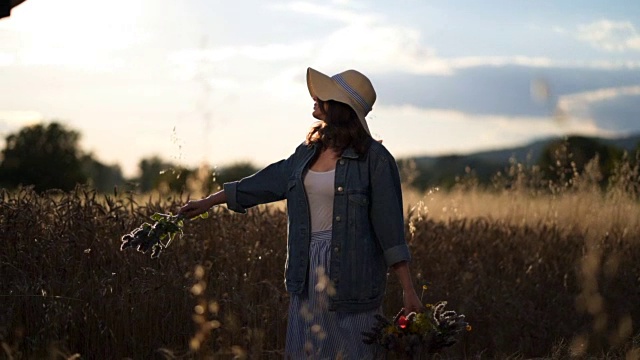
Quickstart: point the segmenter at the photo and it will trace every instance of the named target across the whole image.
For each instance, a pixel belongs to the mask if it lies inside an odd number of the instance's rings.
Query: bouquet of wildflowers
[[[463,330],[471,332],[471,327],[465,320],[465,316],[450,310],[445,310],[446,301],[426,305],[426,311],[418,313],[412,312],[405,316],[402,310],[391,320],[379,314],[375,316],[377,321],[369,332],[363,332],[364,338],[363,343],[380,346],[388,354],[393,354],[399,358],[412,359],[419,359],[424,354],[433,354],[456,343],[459,335]]]
[[[128,248],[135,248],[138,252],[146,253],[151,250],[151,258],[157,258],[163,250],[167,248],[176,235],[182,236],[184,223],[185,218],[181,215],[176,215],[159,213],[155,213],[150,218],[155,222],[152,224],[146,222],[121,238],[122,242],[120,249],[124,250]],[[206,212],[198,217],[206,218],[208,214]]]

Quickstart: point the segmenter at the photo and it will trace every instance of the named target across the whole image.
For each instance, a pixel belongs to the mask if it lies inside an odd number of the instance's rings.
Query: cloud
[[[515,65],[536,68],[577,68],[600,69],[640,69],[640,60],[593,60],[589,61],[553,59],[548,57],[516,55],[508,56],[478,56],[440,57],[434,48],[427,46],[421,38],[421,32],[415,28],[389,23],[383,16],[360,9],[356,11],[333,6],[322,6],[305,2],[293,2],[279,6],[279,9],[305,14],[325,19],[337,20],[344,25],[318,40],[317,48],[323,49],[312,59],[319,64],[329,66],[333,64],[348,63],[370,71],[383,72],[400,70],[414,74],[428,74],[448,76],[461,69],[489,66],[499,67]],[[604,47],[608,39],[610,47],[616,39],[615,34],[624,40],[617,39],[628,49],[640,49],[640,38],[633,25],[627,22],[615,23],[606,20],[581,27],[580,37],[593,40],[600,38],[600,44]],[[566,29],[557,26],[552,29],[557,33],[566,33]]]
[[[569,69],[555,67],[543,68],[506,65],[501,67],[481,66],[464,68],[447,77],[432,75],[420,75],[397,72],[385,74],[377,74],[371,78],[378,91],[379,103],[391,105],[412,105],[423,108],[449,108],[476,114],[503,114],[511,116],[551,116],[559,98],[573,94],[595,91],[599,89],[632,87],[640,83],[640,72],[632,69],[611,70],[607,69]],[[531,92],[532,86],[543,82],[545,88],[543,98],[534,98]]]
[[[611,52],[640,51],[640,35],[633,24],[627,21],[621,22],[616,22],[608,20],[602,20],[588,24],[579,26],[577,38],[590,44],[594,47],[606,51]]]
[[[420,108],[406,105],[404,106],[381,106],[374,109],[375,115],[368,121],[374,137],[381,138],[394,154],[401,156],[414,155],[427,152],[431,154],[464,153],[508,147],[520,145],[533,139],[571,134],[579,134],[593,136],[610,134],[598,126],[596,122],[587,118],[575,118],[565,122],[558,122],[549,117],[525,116],[508,116],[497,114],[480,115],[451,109]]]
[[[313,45],[311,42],[299,42],[290,44],[274,43],[257,46],[252,45],[242,46],[228,46],[211,49],[198,49],[194,48],[181,50],[171,55],[170,60],[177,63],[199,61],[218,62],[230,60],[237,58],[246,58],[258,61],[279,61],[303,58],[311,49]]]
[[[570,108],[575,106],[575,104],[589,104],[600,101],[609,100],[621,96],[640,95],[640,86],[627,86],[629,87],[608,88],[598,89],[594,91],[590,91],[567,95],[561,97],[558,102],[558,106],[563,105]]]
[[[21,65],[48,65],[65,66],[103,71],[121,67],[122,60],[114,56],[114,53],[134,46],[144,40],[148,36],[140,27],[137,20],[143,13],[143,7],[124,0],[116,0],[104,6],[92,2],[80,0],[62,0],[54,2],[43,1],[33,5],[29,2],[22,5],[10,21],[0,22],[0,37],[9,39],[0,43],[0,66]]]
[[[273,5],[272,8],[274,9],[315,16],[327,20],[332,20],[347,24],[368,24],[376,22],[380,20],[380,15],[354,10],[349,8],[351,2],[342,0],[344,1],[333,1],[335,6],[318,5],[317,3],[299,1]]]
[[[624,87],[617,87],[603,88],[591,91],[587,91],[560,96],[556,106],[556,113],[563,119],[575,117],[592,119],[603,127],[614,131],[623,132],[640,132],[640,125],[637,121],[636,111],[629,111],[631,108],[637,110],[640,96],[640,86],[628,86]],[[616,107],[607,111],[601,111],[609,107],[606,103],[616,103]],[[616,110],[615,108],[621,108],[628,110],[621,112]],[[622,98],[627,98],[625,102]]]
[[[509,56],[474,56],[442,57],[422,39],[422,32],[414,27],[390,23],[384,16],[361,7],[354,10],[354,5],[349,2],[338,1],[328,5],[319,5],[311,2],[297,1],[269,6],[271,9],[308,16],[323,21],[330,20],[338,23],[329,31],[304,42],[278,43],[256,46],[226,46],[208,50],[196,49],[186,49],[172,55],[172,63],[181,63],[183,68],[198,61],[205,61],[218,63],[238,59],[245,59],[250,61],[271,62],[289,61],[299,63],[301,68],[311,64],[326,71],[340,71],[345,63],[368,74],[375,73],[401,72],[419,75],[429,75],[450,76],[461,70],[478,67],[503,67],[515,65],[536,68],[640,69],[640,60],[600,60],[582,61],[573,59],[560,60],[542,56],[513,55]],[[635,46],[635,40],[630,39],[627,46]],[[563,28],[555,27],[554,32],[564,32]]]

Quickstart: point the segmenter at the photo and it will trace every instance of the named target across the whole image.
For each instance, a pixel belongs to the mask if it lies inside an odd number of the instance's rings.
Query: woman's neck
[[[310,166],[310,170],[317,172],[324,172],[334,170],[336,166],[336,162],[340,157],[341,154],[335,149],[331,148],[322,148],[317,156]]]

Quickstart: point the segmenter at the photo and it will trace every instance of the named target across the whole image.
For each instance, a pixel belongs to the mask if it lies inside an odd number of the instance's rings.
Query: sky
[[[330,75],[353,68],[369,76],[379,97],[367,119],[371,131],[397,158],[426,155],[458,154],[522,145],[541,138],[571,134],[613,137],[640,133],[640,4],[626,0],[545,0],[529,1],[493,0],[304,1],[126,0],[28,0],[0,22],[0,138],[31,124],[58,121],[81,134],[81,149],[107,164],[119,164],[126,176],[135,176],[139,160],[156,155],[180,166],[223,166],[244,160],[262,166],[286,157],[302,142],[312,123],[313,102],[304,83],[307,66]]]

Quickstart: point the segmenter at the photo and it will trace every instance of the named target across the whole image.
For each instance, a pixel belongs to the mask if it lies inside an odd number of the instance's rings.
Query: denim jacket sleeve
[[[380,147],[381,152],[376,158],[371,176],[371,206],[370,215],[373,229],[384,253],[384,257],[388,266],[404,261],[410,261],[411,257],[406,241],[405,236],[402,193],[398,168],[394,158],[384,148]]]
[[[287,181],[291,171],[294,160],[298,151],[288,158],[269,165],[256,173],[250,176],[237,181],[226,183],[223,186],[224,191],[227,198],[227,207],[231,210],[241,213],[246,213],[246,209],[258,205],[285,199],[286,193]]]

